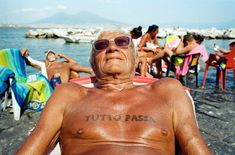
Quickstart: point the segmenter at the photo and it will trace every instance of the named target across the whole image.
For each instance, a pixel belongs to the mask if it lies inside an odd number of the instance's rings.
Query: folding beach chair
[[[183,75],[187,76],[186,77],[185,85],[187,86],[188,84],[188,80],[189,74],[192,74],[188,71],[190,70],[194,70],[193,74],[194,74],[196,79],[195,84],[196,87],[198,87],[198,62],[200,57],[200,53],[195,53],[197,54],[187,55],[173,55],[171,58],[170,63],[167,68],[166,74],[167,78],[169,76],[169,72],[172,71],[175,73],[176,73],[176,67],[180,68],[183,67],[181,68],[185,67],[182,65],[187,65],[187,69]],[[185,60],[186,60],[189,59],[186,63]],[[187,64],[184,64],[185,63]],[[180,65],[182,66],[179,66]]]
[[[196,87],[198,87],[198,65],[199,57],[201,57],[204,62],[208,59],[208,55],[206,49],[203,45],[199,45],[186,54],[182,55],[172,55],[171,60],[170,58],[170,63],[167,67],[166,75],[167,77],[169,76],[169,72],[172,71],[176,74],[177,79],[181,80],[180,79],[180,76],[186,76],[186,77],[185,85],[187,86],[188,82],[189,70],[194,70],[194,72],[196,79]],[[180,40],[178,36],[170,35],[166,37],[165,47],[168,48],[175,48],[179,46]]]
[[[204,87],[206,83],[206,77],[209,67],[215,67],[217,71],[216,76],[216,83],[218,86],[220,80],[221,82],[221,87],[223,92],[225,90],[226,76],[226,71],[229,70],[233,70],[234,80],[235,83],[235,46],[228,55],[223,56],[215,54],[210,54],[209,58],[206,64],[206,67],[204,72],[203,85],[202,83],[203,87]],[[221,59],[225,59],[219,63],[215,61],[215,56],[219,56]],[[223,63],[224,63],[224,68],[220,65]]]
[[[4,49],[0,50],[0,66],[2,66],[10,70],[14,73],[14,77],[9,77],[10,83],[10,89],[12,100],[13,111],[15,120],[19,120],[20,119],[21,109],[24,108],[29,108],[38,111],[42,110],[44,104],[50,96],[52,92],[52,89],[47,79],[41,74],[29,75],[29,77],[26,73],[25,62],[25,60],[21,53],[19,49],[9,48],[11,49]]]

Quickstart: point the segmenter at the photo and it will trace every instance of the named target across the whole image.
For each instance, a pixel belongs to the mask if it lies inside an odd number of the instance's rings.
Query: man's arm
[[[227,50],[222,48],[219,48],[216,50],[224,54],[227,54],[231,52],[231,50]]]
[[[83,72],[92,74],[93,72],[91,68],[87,67],[80,66],[76,61],[71,58],[68,57],[62,54],[58,54],[59,57],[66,59],[69,64],[70,64],[70,68],[72,71],[79,72]]]
[[[177,141],[178,141],[183,152],[183,153],[191,155],[199,155],[197,154],[203,155],[207,155],[211,154],[201,135],[199,130],[195,119],[193,107],[190,99],[185,92],[185,91],[182,86],[179,82],[175,82],[172,84],[171,93],[171,103],[173,103],[173,119],[174,129]]]
[[[183,54],[187,53],[193,49],[194,47],[195,46],[188,45],[184,47],[184,45],[182,41],[181,41],[175,52],[177,54]]]
[[[146,52],[151,52],[156,53],[156,49],[155,48],[143,47],[141,49]]]
[[[72,71],[79,72],[83,72],[91,74],[93,73],[92,69],[89,67],[85,67],[81,66],[76,63],[71,63],[70,68]]]
[[[27,65],[33,67],[37,69],[41,69],[41,67],[39,65],[35,64],[30,61],[29,61],[28,57],[25,57],[25,61]]]
[[[144,46],[145,46],[147,38],[147,35],[146,34],[142,36],[140,42],[137,47],[141,48],[140,49],[141,51]]]
[[[33,67],[37,69],[40,69],[41,68],[40,65],[36,64],[38,63],[33,63],[29,60],[38,61],[33,59],[29,56],[29,52],[28,49],[24,48],[23,48],[20,50],[21,54],[25,59],[26,64]]]
[[[59,56],[57,57],[64,58],[67,62],[76,63],[76,61],[69,57],[63,54],[60,53],[56,55]]]
[[[66,95],[68,88],[64,85],[59,85],[57,89],[54,92],[48,101],[44,109],[43,110],[39,120],[35,128],[31,134],[17,152],[16,154],[19,155],[34,154],[36,155],[45,154],[48,150],[54,137],[56,136],[60,129],[62,124],[63,119],[63,115],[65,107],[69,99],[69,97],[64,98]]]

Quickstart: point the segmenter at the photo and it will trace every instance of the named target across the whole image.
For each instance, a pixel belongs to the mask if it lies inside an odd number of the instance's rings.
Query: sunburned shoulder
[[[54,107],[56,104],[56,107],[61,107],[65,108],[69,105],[76,103],[81,99],[87,94],[87,88],[86,88],[74,83],[64,83],[66,84],[61,84],[57,86],[55,90],[53,92],[53,94],[52,94],[47,102],[46,107]],[[58,104],[59,103],[61,104]]]
[[[59,90],[60,89],[64,89],[68,88],[73,89],[82,89],[86,88],[84,87],[79,84],[71,82],[67,82],[69,83],[65,83],[58,85]]]
[[[172,104],[173,105],[188,105],[188,104],[190,101],[185,90],[183,86],[178,80],[171,78],[164,78],[159,80],[158,80],[151,85],[153,86],[151,86],[154,92],[162,97],[165,101],[169,101],[168,103]]]
[[[79,93],[80,95],[84,94],[87,90],[88,89],[78,84],[69,82],[70,83],[67,83],[61,84],[57,86],[54,92],[54,94],[60,95],[67,96],[67,97],[72,95],[77,94]]]
[[[166,92],[165,91],[169,93],[171,92],[175,92],[179,90],[180,88],[182,91],[183,87],[179,81],[175,79],[171,78],[163,78],[161,79],[160,79],[156,81],[153,83],[152,84],[152,88],[157,91],[158,90],[162,92]]]
[[[143,35],[142,38],[142,39],[146,40],[148,38],[149,34],[147,33]]]

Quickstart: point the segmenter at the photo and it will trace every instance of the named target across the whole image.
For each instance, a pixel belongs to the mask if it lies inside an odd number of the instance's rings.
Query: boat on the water
[[[96,39],[96,36],[94,35],[82,35],[78,34],[80,35],[75,35],[63,36],[63,40],[64,39],[66,43],[90,43]]]

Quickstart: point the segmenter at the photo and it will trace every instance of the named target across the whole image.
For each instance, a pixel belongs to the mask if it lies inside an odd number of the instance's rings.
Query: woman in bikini
[[[158,55],[159,57],[163,57],[164,55],[163,51],[162,50],[163,46],[162,48],[158,43],[157,35],[159,31],[159,27],[156,25],[152,25],[150,26],[149,26],[147,31],[142,37],[140,42],[138,46],[139,55],[140,59],[142,57],[146,57],[149,65],[150,65],[154,62],[156,64],[157,72],[156,77],[160,77],[162,76],[162,72],[161,61],[156,59],[156,61],[150,61],[154,56]]]

